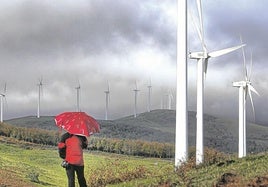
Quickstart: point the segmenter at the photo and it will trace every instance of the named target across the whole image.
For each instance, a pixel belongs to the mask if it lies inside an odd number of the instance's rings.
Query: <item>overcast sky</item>
[[[105,91],[109,80],[110,89],[109,118],[114,119],[134,114],[134,90],[136,80],[139,91],[138,96],[138,114],[147,110],[148,85],[151,79],[152,89],[152,110],[167,106],[166,94],[173,93],[172,109],[175,109],[176,83],[176,64],[177,0],[76,0],[46,0],[42,1],[28,0],[18,0],[8,1],[2,0],[0,10],[0,93],[7,82],[6,100],[3,119],[32,115],[37,115],[38,81],[42,76],[43,82],[43,94],[41,100],[41,115],[55,115],[62,112],[76,110],[76,87],[81,84],[81,110],[86,112],[98,119],[104,119],[105,113]],[[256,114],[256,119],[258,123],[268,124],[267,110],[268,80],[267,52],[268,48],[267,26],[268,14],[266,10],[268,6],[268,0],[202,0],[203,5],[205,41],[209,51],[240,45],[240,34],[246,44],[246,58],[250,61],[250,50],[253,54],[253,64],[251,80],[253,85],[260,94],[260,97],[253,95]],[[238,88],[232,87],[232,82],[243,80],[243,66],[242,49],[224,56],[210,60],[205,85],[205,113],[226,118],[238,119]],[[189,110],[196,110],[196,60],[188,60],[189,98]],[[188,26],[188,45],[189,51],[197,51],[202,48],[197,34],[189,15]],[[195,20],[197,20],[197,12],[195,0],[190,0],[188,8],[192,13]],[[248,104],[248,119],[252,121],[252,110]]]

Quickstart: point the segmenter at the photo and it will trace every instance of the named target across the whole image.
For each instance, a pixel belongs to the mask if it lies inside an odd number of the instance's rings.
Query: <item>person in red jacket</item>
[[[77,135],[73,135],[67,132],[67,133],[63,134],[59,143],[58,146],[60,157],[64,159],[62,166],[66,169],[66,173],[68,178],[68,187],[75,187],[75,171],[77,176],[78,182],[80,187],[85,187],[87,186],[86,181],[84,175],[84,168],[83,149],[87,147],[88,143],[86,137]]]

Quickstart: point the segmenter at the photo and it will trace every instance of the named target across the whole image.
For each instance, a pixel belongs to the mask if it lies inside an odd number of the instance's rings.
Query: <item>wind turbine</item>
[[[135,80],[135,89],[133,90],[134,92],[134,97],[135,101],[133,102],[135,102],[134,111],[134,116],[136,119],[137,115],[137,99],[138,93],[140,90],[139,91],[137,87],[137,83]]]
[[[81,90],[80,82],[77,87],[74,88],[77,90],[77,112],[78,112],[82,111],[80,109],[80,88]]]
[[[148,101],[147,106],[148,104],[147,108],[147,111],[150,112],[151,112],[151,92],[152,90],[151,79],[148,86],[147,85],[148,91]]]
[[[170,90],[166,96],[167,96],[167,109],[171,110],[171,104],[173,99],[174,99],[172,94]]]
[[[163,109],[164,109],[164,95],[162,90],[161,93],[161,97],[160,108]]]
[[[248,72],[246,62],[244,49],[242,48],[244,63],[244,68],[245,80],[237,82],[233,82],[233,86],[239,88],[239,136],[238,157],[241,158],[246,156],[246,105],[247,95],[249,95],[252,107],[254,118],[254,122],[255,120],[255,113],[253,101],[251,91],[258,95],[260,94],[254,89],[254,88],[252,85],[250,80],[252,67],[252,53],[251,56],[251,66],[249,74]]]
[[[108,104],[110,99],[109,95],[110,97],[109,93],[110,95],[110,91],[109,84],[107,81],[107,84],[108,86],[106,91],[104,91],[106,97],[106,101],[105,114],[105,120],[108,120]]]
[[[1,97],[0,103],[1,101],[0,106],[1,111],[0,116],[0,121],[2,124],[3,120],[3,100],[6,96],[6,84],[5,82],[3,93],[0,93],[0,99]]]
[[[207,72],[208,62],[209,58],[222,56],[223,55],[227,54],[236,50],[246,45],[243,44],[238,46],[237,46],[220,50],[212,52],[209,52],[206,46],[204,39],[203,20],[202,9],[201,0],[197,0],[197,4],[199,19],[199,27],[195,24],[196,29],[198,33],[199,38],[201,41],[203,51],[199,52],[195,52],[189,53],[189,58],[192,59],[196,59],[197,61],[197,116],[196,114],[197,121],[196,143],[196,164],[198,164],[203,163],[204,157],[203,136],[203,124],[204,94],[204,76]]]
[[[37,118],[40,118],[40,107],[41,95],[43,83],[42,80],[43,82],[42,78],[43,80],[42,76],[39,80],[39,83],[37,84],[38,88],[38,99],[37,114]]]

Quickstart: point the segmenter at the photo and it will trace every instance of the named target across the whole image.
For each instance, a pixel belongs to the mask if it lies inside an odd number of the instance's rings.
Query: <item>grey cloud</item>
[[[107,79],[111,85],[111,113],[115,118],[133,113],[133,90],[135,79],[141,88],[139,106],[139,112],[146,111],[146,85],[151,75],[149,71],[151,66],[157,66],[159,70],[151,77],[153,86],[154,108],[160,108],[160,101],[164,91],[168,89],[175,90],[176,83],[174,79],[176,70],[176,25],[171,20],[166,7],[175,12],[176,8],[176,1],[134,0],[127,1],[121,0],[101,0],[55,1],[51,0],[39,2],[32,0],[22,0],[15,3],[9,2],[3,3],[0,9],[0,81],[0,90],[4,82],[8,82],[8,94],[9,110],[4,114],[10,117],[35,113],[37,92],[36,93],[38,79],[43,75],[44,83],[43,113],[52,115],[63,110],[71,110],[75,108],[75,87],[79,80],[81,84],[82,106],[84,110],[98,117],[103,117],[104,111],[104,92]],[[267,14],[263,7],[267,7],[267,2],[263,0],[257,3],[252,0],[242,1],[221,1],[203,0],[206,41],[209,49],[214,50],[240,44],[239,37],[240,32],[247,46],[246,50],[252,49],[254,63],[252,80],[256,88],[263,92],[260,98],[256,98],[257,119],[263,123],[268,120],[265,115],[268,108],[264,102],[268,91],[265,87],[266,79],[266,55],[267,47],[266,26]],[[243,76],[242,70],[243,64],[241,50],[219,58],[211,59],[209,66],[205,89],[206,95],[206,113],[219,114],[231,117],[235,112],[231,112],[237,103],[237,89],[232,88],[232,81],[240,80]],[[189,85],[190,109],[195,111],[196,77],[196,61],[189,60]],[[194,50],[201,47],[197,37],[192,35],[195,31],[189,30],[189,49]],[[136,60],[144,58],[138,54],[145,51],[151,51],[143,62],[146,68],[141,68]],[[195,7],[195,1],[190,1],[189,9]],[[168,76],[168,71],[175,74]],[[159,60],[154,58],[164,58]]]

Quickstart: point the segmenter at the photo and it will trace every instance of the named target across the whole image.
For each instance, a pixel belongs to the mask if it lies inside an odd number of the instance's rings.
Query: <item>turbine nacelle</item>
[[[1,94],[0,92],[0,97],[5,97],[6,95],[6,85],[5,83],[4,90]]]
[[[135,80],[135,88],[132,90],[135,92],[141,91],[139,89],[138,91],[137,82]]]
[[[1,93],[0,94],[1,97],[5,97],[6,95],[7,88],[7,84],[5,83],[3,92]]]
[[[36,85],[39,86],[43,86],[43,84],[44,83],[40,82]]]
[[[249,81],[240,81],[236,82],[233,82],[233,87],[246,87],[247,85],[251,85],[251,82]]]
[[[104,93],[109,94],[110,92],[110,87],[108,81],[107,83],[107,90],[104,91]]]
[[[206,59],[210,57],[208,53],[206,52],[189,52],[189,58],[192,59]]]

